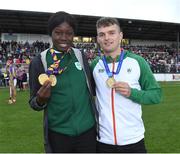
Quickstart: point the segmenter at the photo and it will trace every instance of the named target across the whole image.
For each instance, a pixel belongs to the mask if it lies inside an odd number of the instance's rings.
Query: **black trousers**
[[[92,128],[82,134],[78,136],[70,136],[62,134],[49,130],[48,131],[48,136],[49,140],[53,153],[95,153],[96,151],[96,131],[95,127]]]
[[[142,139],[142,140],[136,143],[127,145],[120,146],[118,145],[114,145],[106,144],[99,142],[97,142],[97,153],[147,153],[144,142],[144,139]]]

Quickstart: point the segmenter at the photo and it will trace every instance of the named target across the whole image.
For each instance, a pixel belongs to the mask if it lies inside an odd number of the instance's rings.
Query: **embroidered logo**
[[[75,62],[75,65],[78,70],[82,70],[82,68],[79,62]]]
[[[98,72],[100,73],[102,73],[106,70],[103,69],[99,69]]]
[[[127,70],[127,73],[131,73],[132,71],[131,67],[130,69],[129,67]]]

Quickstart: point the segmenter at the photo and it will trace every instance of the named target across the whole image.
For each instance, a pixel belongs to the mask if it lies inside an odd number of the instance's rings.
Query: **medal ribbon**
[[[54,49],[51,48],[50,51],[52,58],[54,62],[54,63],[50,65],[51,66],[47,69],[46,73],[48,76],[52,74],[57,75],[57,74],[61,74],[62,72],[66,70],[68,65],[63,68],[60,68],[59,65],[63,58],[64,58],[65,54],[64,54],[61,52],[60,52],[62,55],[60,59],[58,60],[57,56]]]
[[[109,78],[113,76],[115,73],[115,75],[119,74],[122,64],[124,56],[124,52],[122,49],[121,52],[118,64],[117,68],[115,72],[110,72],[110,70],[107,63],[105,55],[104,55],[102,59],[103,61],[103,63],[105,67],[106,72]]]

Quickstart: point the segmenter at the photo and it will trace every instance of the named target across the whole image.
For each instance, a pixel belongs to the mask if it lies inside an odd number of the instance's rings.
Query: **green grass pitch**
[[[34,111],[30,108],[28,103],[29,95],[29,91],[17,92],[17,103],[10,105],[7,103],[9,95],[9,92],[7,88],[0,88],[0,153],[44,153],[43,141],[42,122],[43,124],[42,117],[43,113],[41,112]],[[180,82],[163,82],[161,84],[163,95],[162,103],[155,105],[145,105],[142,107],[143,111],[143,118],[145,125],[146,132],[145,133],[145,142],[147,149],[149,153],[180,153]]]

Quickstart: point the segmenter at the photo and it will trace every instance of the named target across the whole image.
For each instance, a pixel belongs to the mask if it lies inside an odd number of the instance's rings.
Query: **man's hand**
[[[115,91],[126,97],[129,97],[131,93],[131,89],[128,83],[124,82],[115,82],[117,83],[113,84],[113,89],[114,87]]]
[[[49,80],[45,81],[41,88],[38,90],[37,95],[37,100],[38,104],[42,105],[46,103],[48,100],[50,96],[51,92],[51,82],[52,81]]]

